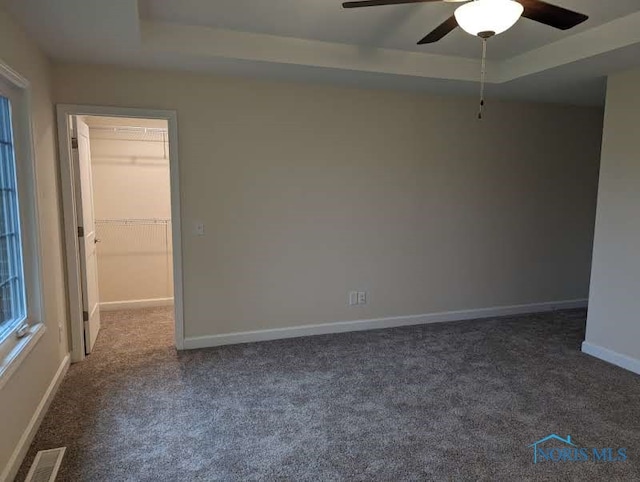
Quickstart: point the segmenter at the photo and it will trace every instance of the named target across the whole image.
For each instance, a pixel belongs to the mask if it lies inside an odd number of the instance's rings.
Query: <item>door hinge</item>
[[[72,149],[78,149],[78,141],[77,137],[72,137],[71,139],[71,143]]]
[[[84,230],[83,226],[78,226],[77,230],[77,234],[79,238],[85,237],[84,236]]]
[[[83,311],[83,320],[84,322],[89,321],[89,313],[87,311]]]

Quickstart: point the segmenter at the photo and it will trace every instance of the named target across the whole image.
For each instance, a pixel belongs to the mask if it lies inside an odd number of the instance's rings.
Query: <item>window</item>
[[[22,324],[26,318],[25,291],[18,198],[13,136],[11,117],[11,104],[8,98],[0,96],[0,342],[9,336],[16,326]]]
[[[42,320],[42,292],[41,261],[38,224],[35,168],[32,139],[31,118],[29,106],[30,88],[27,80],[0,61],[0,391],[47,330]]]

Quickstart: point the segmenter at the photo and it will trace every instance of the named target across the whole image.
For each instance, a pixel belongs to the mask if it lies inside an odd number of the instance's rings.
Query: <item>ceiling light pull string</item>
[[[482,38],[483,51],[482,53],[481,76],[480,99],[479,111],[478,115],[478,119],[483,119],[483,112],[485,101],[484,94],[485,96],[485,88],[486,66],[487,42],[487,38]]]

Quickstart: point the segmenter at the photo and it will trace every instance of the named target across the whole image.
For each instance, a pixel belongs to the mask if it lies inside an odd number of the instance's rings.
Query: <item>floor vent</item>
[[[24,482],[54,482],[61,464],[66,448],[67,447],[61,447],[61,448],[39,451],[36,456],[27,476]]]

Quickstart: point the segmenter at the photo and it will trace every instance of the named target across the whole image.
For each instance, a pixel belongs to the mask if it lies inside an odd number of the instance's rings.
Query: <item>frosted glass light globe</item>
[[[507,30],[513,26],[521,16],[524,11],[523,5],[513,0],[475,0],[459,7],[455,12],[455,17],[460,27],[468,33],[475,36],[485,33],[490,34],[486,36],[497,35]]]

